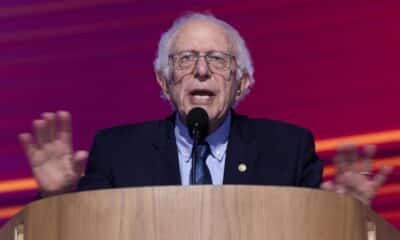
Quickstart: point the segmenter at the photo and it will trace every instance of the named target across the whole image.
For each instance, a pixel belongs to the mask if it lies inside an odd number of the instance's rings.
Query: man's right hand
[[[88,155],[88,151],[73,151],[72,141],[71,118],[70,113],[65,111],[59,111],[56,113],[47,112],[42,114],[42,119],[33,120],[33,134],[27,133],[23,133],[19,135],[19,139],[24,149],[26,155],[29,160],[33,174],[39,186],[42,196],[49,196],[74,191],[84,170],[84,162]]]

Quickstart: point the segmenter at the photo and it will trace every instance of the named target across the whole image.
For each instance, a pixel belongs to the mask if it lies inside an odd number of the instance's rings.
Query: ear
[[[160,71],[158,71],[155,73],[157,81],[165,97],[169,100],[170,100],[170,97],[168,88],[168,84],[167,80],[164,76],[164,74]]]
[[[248,73],[247,72],[243,72],[241,79],[239,80],[239,84],[237,89],[236,90],[235,100],[236,102],[242,98],[249,87],[250,85],[250,77]]]

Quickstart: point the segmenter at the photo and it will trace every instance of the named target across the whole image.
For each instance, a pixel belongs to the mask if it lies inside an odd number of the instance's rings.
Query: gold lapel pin
[[[248,169],[247,168],[246,164],[242,163],[240,164],[239,164],[238,169],[240,172],[244,172]]]

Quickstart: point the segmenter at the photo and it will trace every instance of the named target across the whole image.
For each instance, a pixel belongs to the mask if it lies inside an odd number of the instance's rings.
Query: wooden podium
[[[301,188],[285,187],[245,186],[224,185],[222,186],[191,186],[151,187],[102,190],[68,194],[41,200],[28,205],[0,230],[0,240],[149,240],[198,240],[202,239],[234,240],[238,239],[247,240],[374,240],[400,240],[399,232],[368,208],[350,197],[324,191]]]

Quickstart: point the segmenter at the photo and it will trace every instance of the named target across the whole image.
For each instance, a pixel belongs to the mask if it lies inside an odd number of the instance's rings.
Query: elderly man
[[[321,186],[325,189],[341,193],[348,192],[367,204],[390,172],[390,168],[384,168],[372,181],[357,172],[344,160],[357,158],[354,146],[347,147],[336,157],[340,165],[336,183],[328,182],[321,185],[322,164],[315,153],[313,139],[309,131],[292,125],[274,121],[253,119],[235,114],[233,108],[249,91],[254,82],[251,58],[243,40],[237,31],[228,24],[209,15],[197,14],[190,14],[175,21],[173,25],[162,37],[159,44],[158,55],[154,63],[157,81],[162,90],[163,96],[171,102],[176,112],[167,119],[126,126],[121,126],[101,131],[97,134],[84,172],[84,161],[89,154],[85,151],[72,151],[70,117],[69,112],[44,113],[40,119],[34,121],[34,138],[28,133],[21,134],[20,139],[28,157],[43,196],[53,195],[78,190],[135,186],[193,184],[191,178],[193,141],[188,132],[186,119],[189,112],[197,106],[205,110],[209,117],[208,135],[202,143],[204,147],[202,158],[197,160],[201,164],[202,184],[248,184],[302,186],[316,188]]]

